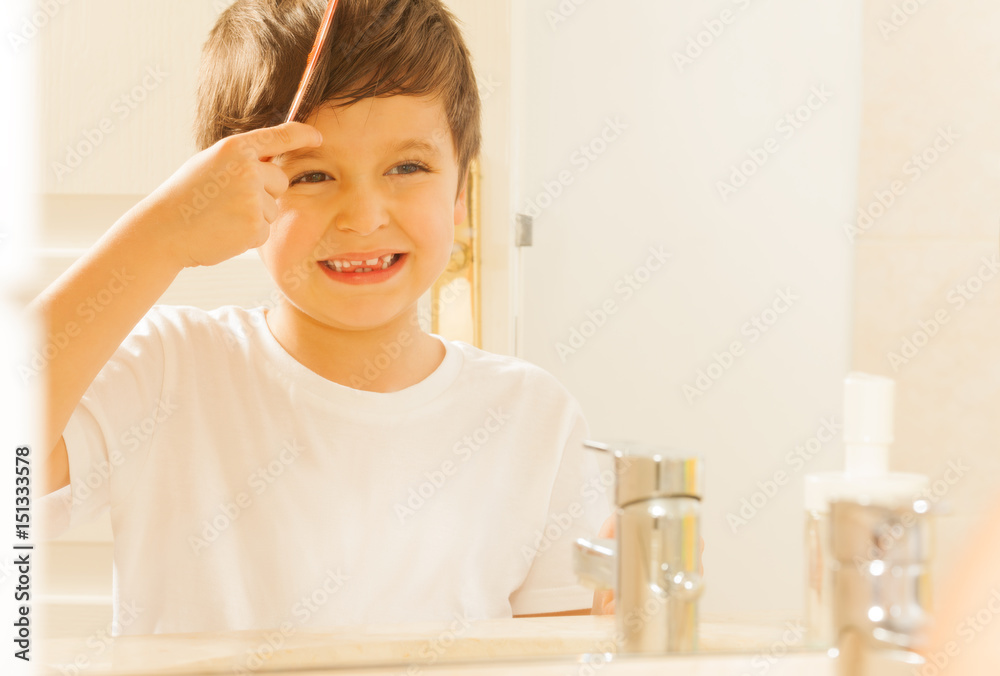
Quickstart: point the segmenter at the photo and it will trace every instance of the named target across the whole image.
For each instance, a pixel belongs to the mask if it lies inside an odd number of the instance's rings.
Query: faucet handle
[[[586,448],[610,454],[614,457],[614,469],[616,477],[616,505],[622,507],[637,501],[661,497],[688,497],[701,500],[704,493],[704,463],[703,458],[686,454],[660,446],[624,441],[605,443],[593,440],[585,440],[582,445]]]
[[[595,440],[584,440],[583,443],[584,447],[613,455],[614,451],[609,445]]]

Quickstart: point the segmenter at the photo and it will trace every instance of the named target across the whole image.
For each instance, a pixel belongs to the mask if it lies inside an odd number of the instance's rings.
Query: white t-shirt
[[[578,403],[553,376],[531,363],[434,336],[446,345],[445,360],[426,379],[399,392],[373,394],[326,380],[291,357],[269,333],[262,308],[223,307],[213,311],[158,304],[139,323],[91,385],[64,430],[72,483],[51,497],[66,505],[69,526],[90,520],[109,508],[114,536],[113,590],[116,633],[131,634],[276,628],[283,625],[318,627],[389,622],[497,618],[591,607],[592,591],[578,585],[571,566],[571,545],[576,536],[594,536],[610,509],[610,481],[581,443],[589,433]]]

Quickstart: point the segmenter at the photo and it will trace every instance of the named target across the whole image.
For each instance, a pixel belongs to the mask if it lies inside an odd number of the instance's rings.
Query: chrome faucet
[[[833,576],[833,623],[837,639],[837,673],[846,676],[887,676],[892,673],[915,673],[913,666],[923,663],[914,651],[918,648],[921,632],[929,618],[931,584],[929,572],[932,553],[934,511],[925,499],[893,505],[868,504],[864,501],[840,500],[831,503],[831,551],[835,560]]]
[[[703,459],[679,457],[659,448],[627,443],[610,445],[594,441],[584,441],[585,447],[611,454],[614,458],[616,518],[615,539],[579,539],[575,542],[574,562],[578,578],[598,589],[613,589],[615,594],[616,640],[619,650],[624,653],[690,652],[697,649],[698,610],[697,602],[703,590],[700,561],[700,515],[703,492]]]

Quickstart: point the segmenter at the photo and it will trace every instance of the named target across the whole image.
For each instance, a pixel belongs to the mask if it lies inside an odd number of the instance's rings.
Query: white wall
[[[521,356],[552,371],[582,402],[595,438],[624,437],[672,445],[707,458],[707,487],[703,521],[708,588],[701,607],[707,612],[800,611],[802,602],[802,475],[840,465],[840,443],[828,444],[801,469],[783,458],[816,433],[824,416],[840,415],[840,383],[849,363],[851,251],[840,230],[855,203],[860,107],[860,2],[804,3],[793,0],[690,2],[523,0],[521,7],[523,106],[517,113],[518,203],[522,212],[539,205],[532,248],[523,250]],[[725,519],[777,472],[789,482],[735,535]],[[724,199],[717,187],[752,148],[762,148],[770,137],[774,151],[741,189]],[[690,398],[682,390],[736,340],[745,349],[706,391]],[[757,341],[741,329],[787,288],[798,298]],[[832,93],[790,137],[775,123],[807,102],[814,87]],[[597,142],[610,119],[627,125],[595,161],[583,162],[577,148]],[[661,247],[672,256],[661,270],[642,276],[650,247]],[[692,62],[678,67],[674,56],[700,35],[704,46]],[[570,344],[573,329],[589,335],[574,353],[559,354],[558,343]],[[599,327],[587,317],[607,303],[616,312]],[[646,282],[626,298],[627,276],[638,274]]]

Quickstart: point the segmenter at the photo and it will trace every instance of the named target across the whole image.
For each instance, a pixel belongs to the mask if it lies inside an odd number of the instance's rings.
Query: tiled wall
[[[955,561],[956,547],[993,495],[1000,480],[1000,341],[1000,264],[998,246],[1000,221],[1000,43],[996,39],[1000,5],[990,0],[908,1],[866,0],[864,82],[859,203],[874,219],[859,218],[862,232],[856,232],[855,321],[853,336],[853,367],[897,379],[897,439],[891,460],[896,469],[926,473],[936,482],[934,500],[950,504],[952,516],[943,520],[937,550],[940,578]]]

